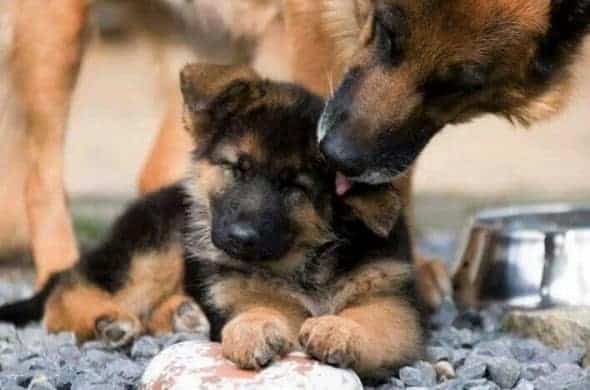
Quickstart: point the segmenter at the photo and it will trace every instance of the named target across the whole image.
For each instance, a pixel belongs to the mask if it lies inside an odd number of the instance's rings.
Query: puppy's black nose
[[[230,226],[228,231],[228,235],[233,245],[243,249],[250,249],[254,248],[257,244],[259,240],[260,236],[257,230],[251,226],[247,224],[243,223],[237,223]]]
[[[322,153],[328,161],[336,169],[345,175],[351,177],[355,177],[364,173],[367,167],[367,163],[365,158],[358,145],[348,137],[340,135],[337,128],[327,134],[320,143],[320,149]]]

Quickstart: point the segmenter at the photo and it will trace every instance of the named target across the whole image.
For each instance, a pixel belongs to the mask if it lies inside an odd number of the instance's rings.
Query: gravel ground
[[[449,300],[431,320],[431,333],[427,350],[427,360],[401,369],[398,375],[376,389],[453,389],[492,390],[496,389],[541,390],[590,390],[590,369],[583,369],[580,364],[586,352],[582,349],[556,350],[545,346],[537,341],[518,338],[502,332],[499,325],[504,312],[501,307],[491,307],[484,310],[459,312]],[[148,360],[166,346],[195,337],[187,334],[176,334],[156,338],[144,337],[125,350],[109,351],[102,343],[92,342],[77,346],[72,334],[47,335],[39,325],[17,330],[12,326],[0,324],[0,390],[34,389],[45,390],[135,389]],[[3,272],[0,281],[0,303],[31,294],[30,275],[21,271]],[[422,246],[447,258],[453,252],[453,243],[438,234]]]

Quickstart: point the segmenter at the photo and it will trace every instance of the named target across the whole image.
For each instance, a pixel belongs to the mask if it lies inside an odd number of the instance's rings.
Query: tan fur
[[[419,322],[415,312],[408,303],[399,298],[369,296],[346,308],[336,315],[323,316],[309,319],[302,326],[299,337],[300,342],[312,356],[322,361],[345,367],[350,367],[362,376],[378,377],[384,375],[381,371],[385,368],[400,365],[414,358],[423,348],[421,341],[422,337]]]
[[[168,297],[162,302],[151,312],[149,317],[145,323],[146,330],[149,334],[158,335],[169,333],[177,331],[193,332],[197,329],[201,330],[203,334],[209,333],[209,325],[206,316],[198,306],[193,303],[193,299],[182,293],[177,293]],[[191,305],[193,312],[190,317],[182,320],[178,318],[180,311],[183,305]]]
[[[81,283],[61,287],[52,294],[47,303],[43,322],[49,332],[54,333],[64,331],[73,332],[79,341],[85,341],[96,337],[96,321],[102,318],[108,318],[119,321],[127,321],[141,330],[139,319],[130,313],[127,309],[116,303],[108,293],[103,290]]]
[[[6,92],[15,101],[10,113],[23,117],[22,125],[15,121],[5,122],[0,118],[0,135],[6,132],[22,133],[24,140],[3,144],[8,150],[5,156],[16,156],[8,168],[10,176],[2,175],[0,187],[9,189],[15,205],[13,213],[4,213],[0,221],[0,234],[24,224],[17,232],[19,237],[11,233],[17,244],[25,244],[28,235],[38,274],[37,285],[42,285],[52,273],[69,267],[78,256],[63,183],[63,154],[65,138],[65,126],[70,104],[71,92],[75,84],[83,51],[83,33],[86,25],[89,1],[85,0],[56,0],[49,2],[25,0],[4,2],[0,10],[0,50],[1,62],[2,95]],[[281,3],[276,0],[254,0],[242,2],[220,2],[208,0],[198,0],[186,6],[196,8],[181,15],[202,34],[195,34],[204,39],[194,40],[196,51],[216,62],[247,61],[268,55],[264,50],[274,50],[278,37],[268,37],[267,34],[283,34],[280,24]],[[145,192],[152,191],[180,178],[186,168],[186,152],[191,146],[189,138],[181,134],[182,127],[178,120],[181,104],[173,98],[150,156],[146,162],[140,180],[140,191]],[[154,39],[154,47],[162,49],[167,38],[178,35],[181,23],[170,23],[170,11],[157,2],[130,1],[124,5],[138,15],[131,23],[143,24],[140,28]],[[24,207],[17,207],[15,197],[24,199]],[[266,46],[258,49],[255,43],[259,40],[266,42]],[[265,64],[263,60],[258,66],[263,72]],[[277,77],[289,74],[277,72]],[[4,129],[5,125],[18,128]]]
[[[351,195],[345,198],[345,203],[349,205],[356,217],[363,221],[374,233],[382,237],[387,237],[392,230],[396,223],[403,207],[401,196],[393,189],[386,189],[368,195],[360,196]]]
[[[182,303],[175,297],[182,293],[182,283],[184,271],[181,245],[172,245],[158,252],[136,254],[132,260],[126,285],[113,295],[89,283],[75,272],[70,274],[67,281],[61,283],[50,296],[45,306],[44,322],[49,332],[69,331],[74,332],[80,341],[91,339],[97,336],[96,323],[101,319],[126,322],[135,328],[134,333],[138,334],[145,329],[154,332],[163,332],[173,327],[170,312]],[[184,295],[184,302],[189,299]]]
[[[206,161],[200,160],[194,164],[192,171],[194,172],[191,178],[192,183],[191,187],[196,190],[192,195],[198,196],[199,199],[204,199],[213,194],[220,193],[225,187],[228,179],[222,167],[213,165]]]
[[[155,191],[178,180],[186,174],[186,168],[189,164],[190,156],[190,152],[194,147],[192,139],[184,129],[182,121],[182,105],[179,92],[176,88],[168,104],[168,109],[166,113],[154,144],[143,166],[139,180],[139,191],[143,194]]]
[[[296,344],[296,333],[298,328],[291,319],[285,317],[282,311],[259,305],[242,311],[224,327],[222,335],[222,352],[224,356],[232,361],[242,368],[251,369],[259,369],[290,352]]]
[[[67,268],[76,260],[78,253],[68,212],[63,187],[63,144],[65,123],[67,118],[71,91],[77,74],[81,53],[81,42],[86,12],[86,0],[57,0],[40,7],[35,0],[24,0],[15,3],[11,14],[14,21],[13,51],[10,65],[14,89],[24,116],[27,128],[25,157],[29,163],[24,195],[33,255],[37,268],[37,285],[42,285],[52,272]]]
[[[135,255],[132,260],[127,283],[124,288],[112,297],[115,302],[140,318],[145,318],[151,311],[155,307],[167,297],[182,290],[184,270],[181,245],[175,245],[160,252],[153,252]]]

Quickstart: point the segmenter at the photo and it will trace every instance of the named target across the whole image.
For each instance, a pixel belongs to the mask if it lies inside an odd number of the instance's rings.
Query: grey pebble
[[[492,382],[486,382],[488,383],[477,386],[469,388],[469,390],[499,390],[500,388],[498,385]]]
[[[521,373],[519,362],[511,358],[499,357],[501,358],[495,358],[487,359],[489,378],[503,388],[511,388],[515,386],[520,377]]]
[[[474,353],[481,355],[487,356],[498,357],[513,357],[510,346],[505,340],[501,339],[500,340],[486,341],[482,342],[475,346]]]
[[[533,383],[525,379],[521,379],[517,384],[514,390],[534,390],[534,386]]]
[[[579,364],[585,356],[586,352],[585,348],[579,347],[575,347],[565,350],[554,351],[548,356],[548,360],[556,367],[560,365],[570,363],[575,364]]]
[[[407,387],[434,386],[436,383],[436,373],[432,365],[426,362],[417,362],[414,366],[410,367],[405,367],[401,369],[399,374],[400,378],[404,383]]]
[[[45,375],[37,375],[32,380],[27,388],[27,390],[56,390],[55,386],[53,386]]]
[[[483,359],[476,356],[473,356],[466,359],[465,364],[457,369],[457,377],[467,380],[482,378],[485,376],[487,369],[487,364]]]
[[[393,390],[400,390],[405,389],[405,385],[403,381],[394,377],[393,378],[392,377],[387,385],[388,387],[389,385],[388,389]]]
[[[457,317],[459,313],[455,304],[452,298],[446,297],[438,309],[430,318],[430,325],[436,328],[440,328],[447,327],[451,326]]]
[[[480,312],[474,309],[469,308],[459,313],[459,314],[453,323],[453,326],[460,329],[464,328],[468,328],[470,329],[482,327],[483,323],[483,318]]]
[[[528,364],[524,364],[522,367],[521,377],[525,379],[531,381],[543,376],[547,375],[554,371],[554,369],[552,365],[548,363],[532,363]]]
[[[515,340],[513,344],[510,349],[514,358],[520,362],[529,362],[533,361],[546,359],[549,353],[549,349],[540,342],[536,340]]]
[[[451,379],[453,380],[446,381],[434,387],[435,390],[464,390],[465,388],[465,383],[463,380],[459,379]]]
[[[453,351],[451,361],[451,363],[455,366],[463,365],[467,357],[470,353],[471,352],[469,349],[461,348]]]
[[[160,350],[160,346],[153,337],[145,336],[136,341],[133,345],[130,352],[131,357],[135,359],[148,359],[154,357]]]
[[[108,377],[113,377],[120,378],[126,382],[133,382],[137,380],[142,375],[143,371],[142,367],[136,363],[130,360],[126,359],[118,359],[107,364],[105,371]]]
[[[113,354],[106,351],[95,349],[87,350],[81,359],[83,363],[88,363],[89,366],[95,367],[99,367],[103,369],[106,363],[113,360],[114,357]]]
[[[7,341],[15,341],[17,336],[17,331],[15,327],[11,324],[4,323],[0,323],[0,340]]]
[[[590,388],[590,387],[585,387],[590,381],[586,381],[587,377],[583,374],[583,370],[578,366],[571,364],[562,364],[552,373],[544,377],[537,378],[534,382],[535,389],[542,390],[566,390],[579,389],[586,390]]]
[[[450,359],[453,354],[453,350],[447,348],[441,347],[427,347],[426,351],[426,355],[429,361],[433,363],[440,362],[438,361],[445,360],[452,360]]]

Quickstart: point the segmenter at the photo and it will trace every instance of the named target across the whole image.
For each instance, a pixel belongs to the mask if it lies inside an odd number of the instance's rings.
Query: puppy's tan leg
[[[209,322],[200,307],[196,304],[192,298],[182,294],[175,294],[164,301],[152,312],[146,324],[146,328],[149,333],[156,335],[165,333],[178,332],[198,333],[208,335],[209,331]]]
[[[127,344],[142,332],[142,328],[138,319],[113,301],[112,297],[106,292],[95,287],[78,284],[68,284],[57,289],[48,300],[45,310],[44,323],[49,332],[71,331],[75,333],[79,341],[84,341],[96,338],[100,339],[112,347],[117,347]]]
[[[29,162],[28,175],[25,186],[25,200],[32,245],[32,250],[37,268],[37,283],[42,285],[51,273],[67,268],[74,262],[78,255],[64,190],[63,166],[65,127],[69,109],[71,92],[77,76],[82,49],[82,33],[86,20],[87,0],[53,0],[48,2],[36,0],[22,0],[16,3],[15,39],[12,67],[15,86],[23,108],[26,122],[27,149]]]
[[[139,181],[139,188],[141,193],[148,193],[159,189],[180,179],[185,175],[193,145],[192,139],[184,128],[182,121],[182,104],[180,99],[179,92],[175,92],[170,99],[169,106],[154,144],[148,157],[142,169]]]
[[[417,311],[402,299],[395,297],[374,297],[365,300],[341,311],[338,315],[323,316],[308,319],[301,328],[299,340],[305,351],[320,361],[340,367],[350,367],[363,377],[377,378],[387,376],[393,368],[412,361],[420,356],[422,349],[422,332]]]

